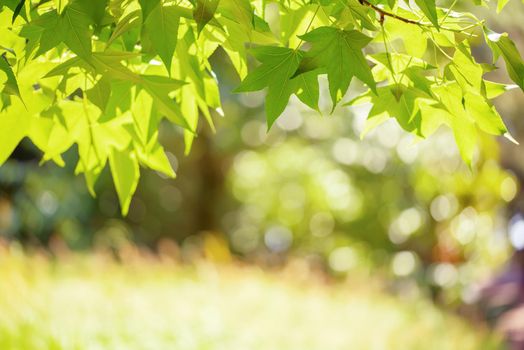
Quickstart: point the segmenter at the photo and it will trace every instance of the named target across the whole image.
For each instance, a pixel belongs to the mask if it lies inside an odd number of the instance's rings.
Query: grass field
[[[266,273],[253,267],[227,266],[217,267],[207,264],[185,267],[156,259],[134,258],[124,263],[117,263],[101,254],[87,256],[69,255],[55,261],[40,254],[25,255],[18,250],[0,249],[0,349],[40,350],[108,349],[115,350],[156,349],[272,350],[403,349],[439,350],[498,349],[496,342],[483,331],[475,329],[454,317],[443,313],[425,301],[403,302],[361,285],[356,288],[345,286],[326,286],[321,283],[300,281],[284,273]]]

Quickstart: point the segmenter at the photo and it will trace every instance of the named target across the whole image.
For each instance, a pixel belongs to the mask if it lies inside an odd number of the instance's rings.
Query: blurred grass
[[[402,302],[363,284],[350,288],[346,286],[327,286],[308,278],[301,281],[287,273],[267,273],[255,268],[229,265],[218,267],[204,263],[186,268],[174,262],[136,255],[118,264],[106,254],[68,255],[53,260],[44,254],[25,254],[20,250],[0,247],[0,350],[77,349],[155,349],[222,349],[226,350],[245,349],[283,350],[304,349],[334,350],[339,349],[461,349],[498,349],[497,342],[483,330],[476,329],[455,317],[445,314],[424,300]]]

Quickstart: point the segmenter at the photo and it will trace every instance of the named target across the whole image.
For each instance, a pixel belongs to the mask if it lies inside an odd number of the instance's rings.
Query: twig
[[[389,17],[394,18],[403,22],[406,23],[418,25],[422,25],[420,22],[409,19],[384,10],[378,7],[371,3],[367,0],[359,0],[360,4],[366,6],[370,7],[378,13],[380,14],[382,22],[384,17]]]
[[[384,10],[377,6],[371,3],[367,0],[358,0],[361,5],[370,7],[380,15],[379,22],[382,24],[384,21],[384,17],[388,17],[396,19],[405,23],[412,24],[416,25],[420,27],[432,27],[432,24],[426,23],[421,22],[406,18]],[[477,23],[465,28],[457,29],[440,26],[439,29],[464,34],[464,30],[469,29],[480,24]]]

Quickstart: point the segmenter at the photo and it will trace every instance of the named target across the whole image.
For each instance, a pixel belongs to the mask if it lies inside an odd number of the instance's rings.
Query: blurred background
[[[504,139],[482,138],[472,171],[462,162],[451,133],[443,129],[426,141],[417,140],[390,120],[360,139],[369,106],[341,107],[329,116],[329,95],[321,94],[321,114],[292,101],[274,127],[266,133],[263,93],[231,94],[238,81],[224,53],[219,50],[212,58],[221,84],[224,118],[216,119],[216,135],[203,123],[190,155],[185,157],[182,131],[167,123],[161,126],[161,139],[177,176],[174,180],[144,169],[127,217],[121,217],[116,194],[108,171],[99,178],[96,199],[89,195],[82,177],[73,176],[77,150],[72,149],[65,156],[67,167],[39,163],[40,154],[27,139],[0,169],[0,304],[5,311],[0,317],[0,344],[2,349],[160,349],[167,348],[196,349],[347,349],[347,344],[359,344],[358,349],[429,349],[453,349],[524,348],[524,252],[524,197],[521,190],[524,179],[524,158],[521,148]],[[487,18],[489,28],[508,32],[524,53],[523,4],[513,0],[501,14]],[[495,102],[514,138],[524,141],[523,92],[512,90]],[[474,49],[478,61],[488,62],[492,59],[480,48]],[[489,73],[491,81],[510,82],[501,73]],[[355,95],[364,88],[354,81],[351,89]],[[441,339],[442,331],[452,333],[447,339]],[[279,319],[285,330],[273,323]]]

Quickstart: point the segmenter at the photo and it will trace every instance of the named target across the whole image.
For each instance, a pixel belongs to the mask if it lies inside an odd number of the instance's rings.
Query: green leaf
[[[132,29],[139,26],[140,24],[141,15],[140,11],[136,10],[129,13],[123,18],[119,21],[109,39],[107,42],[107,46],[109,46],[119,37],[128,32]]]
[[[163,94],[167,95],[181,87],[186,84],[184,81],[174,79],[163,76],[153,75],[140,75],[142,85],[144,85],[151,89],[158,91]]]
[[[371,73],[371,70],[363,54],[362,50],[372,39],[356,30],[341,30],[330,27],[320,27],[300,37],[305,41],[310,42],[312,46],[305,56],[310,66],[304,70],[320,69],[320,72],[327,73],[328,77],[330,94],[333,102],[333,109],[345,94],[349,86],[351,79],[355,76],[365,83],[373,90],[375,90],[375,82]]]
[[[493,99],[500,96],[501,95],[507,91],[515,89],[515,88],[519,88],[517,85],[513,84],[510,85],[497,83],[490,81],[485,80],[484,82],[486,93],[486,97],[489,99]]]
[[[127,215],[132,197],[138,184],[139,174],[139,168],[137,158],[134,152],[130,149],[120,150],[112,148],[109,154],[109,162],[113,179],[121,208],[122,215]]]
[[[10,9],[14,12],[16,8],[20,2],[20,0],[0,0],[0,11],[4,5],[5,6]]]
[[[316,11],[318,5],[312,4],[308,6],[302,6],[296,9],[286,9],[281,12],[280,19],[280,41],[287,44],[289,47],[298,45],[301,41],[297,35],[305,32],[310,19]]]
[[[376,13],[367,6],[362,6],[363,4],[358,0],[349,0],[343,1],[337,0],[339,1],[334,1],[335,5],[334,11],[332,14],[338,18],[341,23],[343,28],[350,28],[367,29],[373,31],[377,31],[376,22]]]
[[[181,89],[181,111],[188,122],[192,130],[196,130],[198,123],[199,110],[198,109],[198,104],[195,98],[192,98],[195,93],[191,85],[187,85]],[[194,139],[196,135],[188,130],[184,130],[184,137],[185,149],[184,151],[186,155],[190,152]]]
[[[150,76],[142,75],[140,84],[153,98],[156,108],[170,120],[186,129],[190,132],[194,133],[195,130],[191,127],[191,125],[182,113],[181,114],[180,108],[176,102],[169,96],[171,92],[181,87],[185,83],[177,80],[159,76]]]
[[[193,17],[197,24],[197,28],[199,33],[201,32],[204,27],[214,16],[216,10],[218,6],[220,0],[196,0],[196,5],[193,12]]]
[[[48,72],[43,78],[47,78],[57,76],[61,76],[66,75],[69,70],[73,68],[80,67],[87,69],[91,68],[87,63],[78,57],[73,57],[61,63]]]
[[[158,142],[158,124],[160,119],[158,114],[153,106],[153,100],[145,91],[141,90],[137,95],[134,102],[131,106],[131,111],[134,123],[133,129],[137,136],[133,138],[139,159],[145,165],[150,168],[163,173],[170,177],[175,177],[175,174],[167,157],[162,146]]]
[[[465,41],[457,45],[456,50],[454,54],[453,59],[446,68],[450,70],[458,83],[465,92],[472,87],[474,91],[480,92],[483,80],[482,77],[484,72],[481,65],[476,62],[471,54],[470,48]]]
[[[461,156],[465,163],[470,167],[472,167],[475,153],[477,148],[478,133],[474,123],[468,118],[458,116],[454,116],[451,120],[451,127]]]
[[[500,55],[504,59],[509,76],[520,88],[524,90],[524,63],[520,54],[514,42],[509,38],[507,33],[498,34],[484,27],[486,41],[493,51],[494,55],[494,62]]]
[[[59,25],[62,33],[63,33],[63,41],[69,48],[72,51],[80,57],[84,59],[89,59],[92,53],[91,32],[89,27],[92,22],[80,0],[76,0],[67,6],[60,17],[60,21]]]
[[[177,89],[184,84],[184,82],[166,77],[149,75],[140,75],[133,72],[119,62],[128,57],[117,52],[113,53],[108,53],[97,53],[93,54],[91,61],[97,70],[107,76],[113,79],[125,81],[137,84],[146,90],[153,98],[157,109],[172,121],[185,128],[193,132],[188,123],[180,111],[179,107],[174,100],[169,96],[171,92]]]
[[[290,97],[296,90],[296,79],[290,80],[299,66],[300,61],[303,55],[302,51],[279,47],[265,46],[256,48],[251,51],[254,56],[263,64],[250,73],[235,90],[235,92],[244,92],[260,90],[267,87],[268,89],[266,100],[266,111],[268,127],[269,129],[285,108]]]
[[[447,123],[452,129],[461,155],[464,161],[471,167],[474,155],[476,149],[477,139],[477,129],[475,125],[475,120],[473,117],[477,114],[472,110],[469,114],[465,109],[464,102],[464,96],[458,83],[449,83],[447,84],[434,87],[432,91],[438,97],[443,108],[440,113],[447,114]]]
[[[426,16],[437,29],[439,28],[438,18],[437,13],[435,0],[414,0],[417,5]]]
[[[110,83],[108,79],[102,78],[90,89],[85,92],[90,102],[100,108],[101,112],[104,112],[108,102],[111,91],[111,87]]]
[[[130,110],[133,106],[132,102],[133,100],[133,91],[134,83],[127,81],[117,81],[111,81],[111,91],[106,108],[102,117],[104,119],[113,119],[120,115],[125,113]]]
[[[379,53],[377,54],[369,55],[368,59],[376,64],[372,70],[375,80],[379,81],[384,80],[395,81],[399,81],[406,77],[409,77],[408,72],[409,70],[418,69],[425,71],[434,68],[426,62],[421,59],[408,55],[397,53]]]
[[[156,6],[160,4],[161,6],[161,1],[159,0],[139,0],[140,5],[142,10],[143,16],[143,17],[144,22],[148,17],[150,13]]]
[[[141,158],[145,165],[152,169],[160,172],[171,178],[175,178],[176,175],[167,157],[163,147],[155,140],[153,144],[149,150],[148,148],[148,153]]]
[[[169,74],[171,70],[171,63],[177,42],[177,38],[180,16],[176,6],[164,6],[160,3],[152,9],[144,24],[144,31],[143,35],[146,35],[151,42],[153,47],[164,63]]]
[[[16,78],[9,64],[4,56],[0,56],[0,71],[5,74],[5,79],[0,80],[0,89],[3,86],[2,92],[20,97],[20,92]]]
[[[498,0],[497,3],[497,13],[500,13],[509,1],[510,0]]]
[[[225,17],[240,24],[241,26],[247,30],[253,28],[254,19],[254,15],[253,10],[251,4],[249,0],[221,0],[218,6],[217,12],[219,12]]]
[[[16,7],[13,13],[12,20],[12,22],[13,24],[20,13],[24,6],[26,1],[24,0],[20,0],[18,5]]]
[[[57,165],[61,166],[65,165],[64,161],[61,156],[61,154],[71,147],[74,141],[63,125],[53,119],[52,116],[48,117],[41,116],[37,118],[32,118],[28,132],[28,136],[31,140],[43,153],[42,162],[53,160]]]
[[[502,120],[501,117],[495,109],[483,96],[471,93],[466,93],[464,96],[464,105],[466,110],[475,121],[481,130],[492,135],[503,135],[507,133],[507,129]]]
[[[34,58],[58,46],[63,40],[63,34],[60,25],[60,18],[56,10],[52,10],[44,13],[23,26],[19,34],[22,37],[28,39],[26,49],[28,55],[33,52],[33,49],[37,48]]]
[[[299,75],[293,79],[291,83],[296,84],[297,88],[296,94],[299,99],[305,104],[314,110],[319,111],[318,107],[319,95],[319,90],[318,77],[315,72],[308,72]]]
[[[368,115],[368,120],[361,136],[391,117],[396,119],[400,126],[407,131],[422,137],[428,137],[434,130],[423,123],[426,121],[421,118],[419,105],[421,100],[427,100],[431,98],[425,92],[413,87],[393,84],[377,88],[375,95],[369,91],[363,95],[352,101],[349,104],[353,105],[365,100],[369,101],[372,106]]]
[[[51,11],[44,14],[35,21],[32,21],[31,24],[35,24],[43,29],[40,38],[39,43],[39,47],[35,55],[38,56],[54,48],[63,41],[64,33],[61,29],[60,23],[61,19],[56,11]]]
[[[389,42],[399,38],[403,41],[404,50],[411,56],[416,57],[423,57],[424,53],[426,52],[428,39],[423,27],[419,27],[412,24],[394,20],[386,20],[383,26],[387,35],[386,42]],[[383,45],[384,35],[378,35],[375,40]]]
[[[133,102],[130,107],[130,108],[134,123],[133,128],[137,136],[135,139],[140,145],[144,150],[149,141],[157,132],[156,128],[158,124],[158,115],[153,107],[153,98],[143,90],[139,90],[136,94]]]
[[[57,10],[58,13],[62,13],[65,7],[68,5],[69,1],[70,0],[54,0],[55,6]]]
[[[97,72],[102,74],[109,78],[114,79],[128,81],[136,83],[140,81],[140,76],[129,69],[125,66],[121,64],[121,61],[125,60],[127,56],[123,56],[116,52],[106,52],[104,53],[94,53],[92,57],[85,61],[89,63],[94,67]]]
[[[21,101],[13,101],[11,105],[0,113],[0,139],[2,140],[0,143],[0,165],[2,165],[8,158],[16,147],[26,134],[29,123],[26,110]]]
[[[103,25],[106,18],[106,12],[105,12],[109,2],[109,0],[74,0],[79,3],[77,4],[83,8],[82,13],[86,14],[90,20],[90,21],[95,27],[99,27]]]

